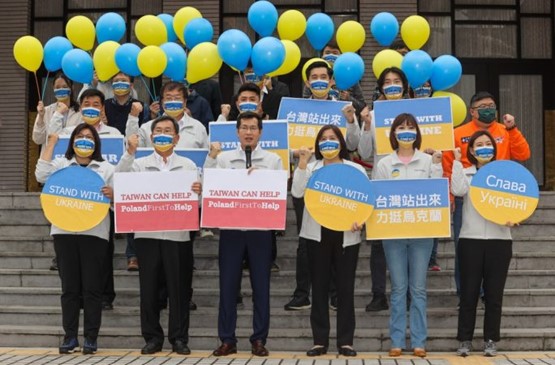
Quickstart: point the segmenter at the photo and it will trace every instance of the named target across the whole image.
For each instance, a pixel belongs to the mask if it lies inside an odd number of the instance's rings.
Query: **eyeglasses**
[[[491,109],[496,109],[496,104],[490,104],[484,105],[486,104],[482,104],[474,107],[472,107],[472,109],[476,109],[480,110],[484,109],[488,109],[493,108]]]
[[[258,126],[247,126],[243,125],[238,129],[244,132],[251,131],[251,132],[255,132],[259,130]]]

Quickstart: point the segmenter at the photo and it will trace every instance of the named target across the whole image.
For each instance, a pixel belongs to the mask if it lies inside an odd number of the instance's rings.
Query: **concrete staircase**
[[[53,251],[48,225],[43,216],[37,193],[5,193],[0,196],[0,346],[40,347],[57,347],[62,338],[60,296],[60,282],[57,272],[48,270]],[[555,193],[542,193],[539,208],[531,219],[513,231],[514,241],[514,255],[505,293],[500,350],[555,350],[555,204]],[[312,344],[309,317],[309,311],[287,312],[283,309],[294,289],[296,242],[293,210],[288,211],[288,231],[278,242],[278,262],[281,272],[272,273],[271,296],[272,315],[268,346],[270,350],[307,350]],[[114,260],[116,293],[115,310],[104,312],[99,344],[100,348],[139,348],[144,344],[140,335],[138,273],[127,273],[124,252],[126,240],[117,240]],[[190,347],[197,350],[210,350],[218,345],[217,330],[218,282],[217,257],[217,239],[199,239],[195,244],[195,255],[194,300],[200,308],[191,313]],[[429,290],[428,309],[429,331],[428,350],[433,351],[451,351],[456,348],[457,299],[454,288],[453,273],[454,261],[453,242],[446,240],[440,242],[438,254],[442,272],[429,272]],[[363,243],[361,247],[356,283],[356,305],[357,327],[354,346],[361,351],[385,351],[389,348],[388,331],[389,311],[367,313],[363,311],[370,299],[369,244]],[[243,282],[244,307],[239,310],[238,331],[240,350],[247,350],[252,320],[251,292],[246,272]],[[480,348],[481,330],[477,330],[475,347]],[[477,327],[482,328],[483,312],[480,309]],[[335,316],[332,311],[332,337],[335,332]],[[167,312],[163,311],[163,323],[167,323]]]

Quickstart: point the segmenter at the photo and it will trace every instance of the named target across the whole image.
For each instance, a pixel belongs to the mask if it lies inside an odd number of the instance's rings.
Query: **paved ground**
[[[96,355],[86,356],[80,354],[66,355],[59,355],[56,349],[28,349],[0,348],[0,365],[145,365],[306,365],[467,365],[555,365],[555,352],[533,352],[503,353],[494,358],[486,358],[477,354],[466,358],[462,358],[446,353],[431,353],[425,360],[406,355],[396,359],[389,358],[383,353],[360,353],[357,358],[347,358],[330,355],[323,356],[316,359],[307,357],[302,353],[280,352],[272,352],[268,358],[253,357],[246,352],[223,358],[210,357],[210,352],[195,352],[190,356],[186,357],[167,352],[163,352],[153,356],[142,356],[138,351],[120,350],[101,350]]]

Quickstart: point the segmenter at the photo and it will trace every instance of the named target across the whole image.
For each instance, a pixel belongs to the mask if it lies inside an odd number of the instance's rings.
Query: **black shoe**
[[[307,356],[312,357],[324,355],[327,353],[327,347],[323,346],[315,346],[306,352],[306,354]]]
[[[284,306],[284,310],[289,311],[300,310],[309,309],[311,308],[311,304],[309,299],[305,297],[306,298],[302,298],[294,297]]]
[[[157,342],[148,342],[141,350],[141,354],[153,354],[162,351],[162,344],[161,344]]]
[[[82,352],[84,355],[88,355],[93,354],[97,352],[97,341],[95,340],[85,339],[84,344],[82,351]]]
[[[113,304],[109,302],[103,301],[102,304],[102,310],[113,310]]]
[[[63,343],[59,348],[59,354],[69,354],[79,350],[79,344],[77,338],[73,337],[69,337],[71,338],[64,338],[64,342]]]
[[[337,311],[337,297],[335,296],[330,299],[330,303],[329,306],[331,310],[336,311]]]
[[[191,300],[189,302],[189,310],[192,311],[197,310],[197,306],[196,303]]]
[[[187,345],[183,340],[176,340],[174,344],[172,346],[172,351],[178,354],[185,355],[190,355],[191,353],[191,351]]]
[[[51,263],[50,267],[48,268],[52,271],[57,271],[58,269],[57,258],[55,257],[53,257]]]
[[[387,298],[384,296],[374,296],[371,301],[366,307],[366,312],[370,312],[386,310],[390,307],[388,305]]]
[[[353,357],[357,356],[357,352],[351,347],[347,346],[343,346],[338,349],[338,354],[341,355],[349,357]]]

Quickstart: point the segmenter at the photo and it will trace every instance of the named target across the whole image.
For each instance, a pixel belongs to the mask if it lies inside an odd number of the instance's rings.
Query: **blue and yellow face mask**
[[[332,159],[339,155],[340,149],[340,145],[339,141],[333,140],[325,140],[327,141],[322,141],[318,144],[320,152],[325,159]]]
[[[74,140],[73,149],[76,155],[77,155],[84,158],[91,156],[94,152],[95,148],[95,144],[94,140],[92,140],[85,138],[79,138],[81,139],[76,139]]]

